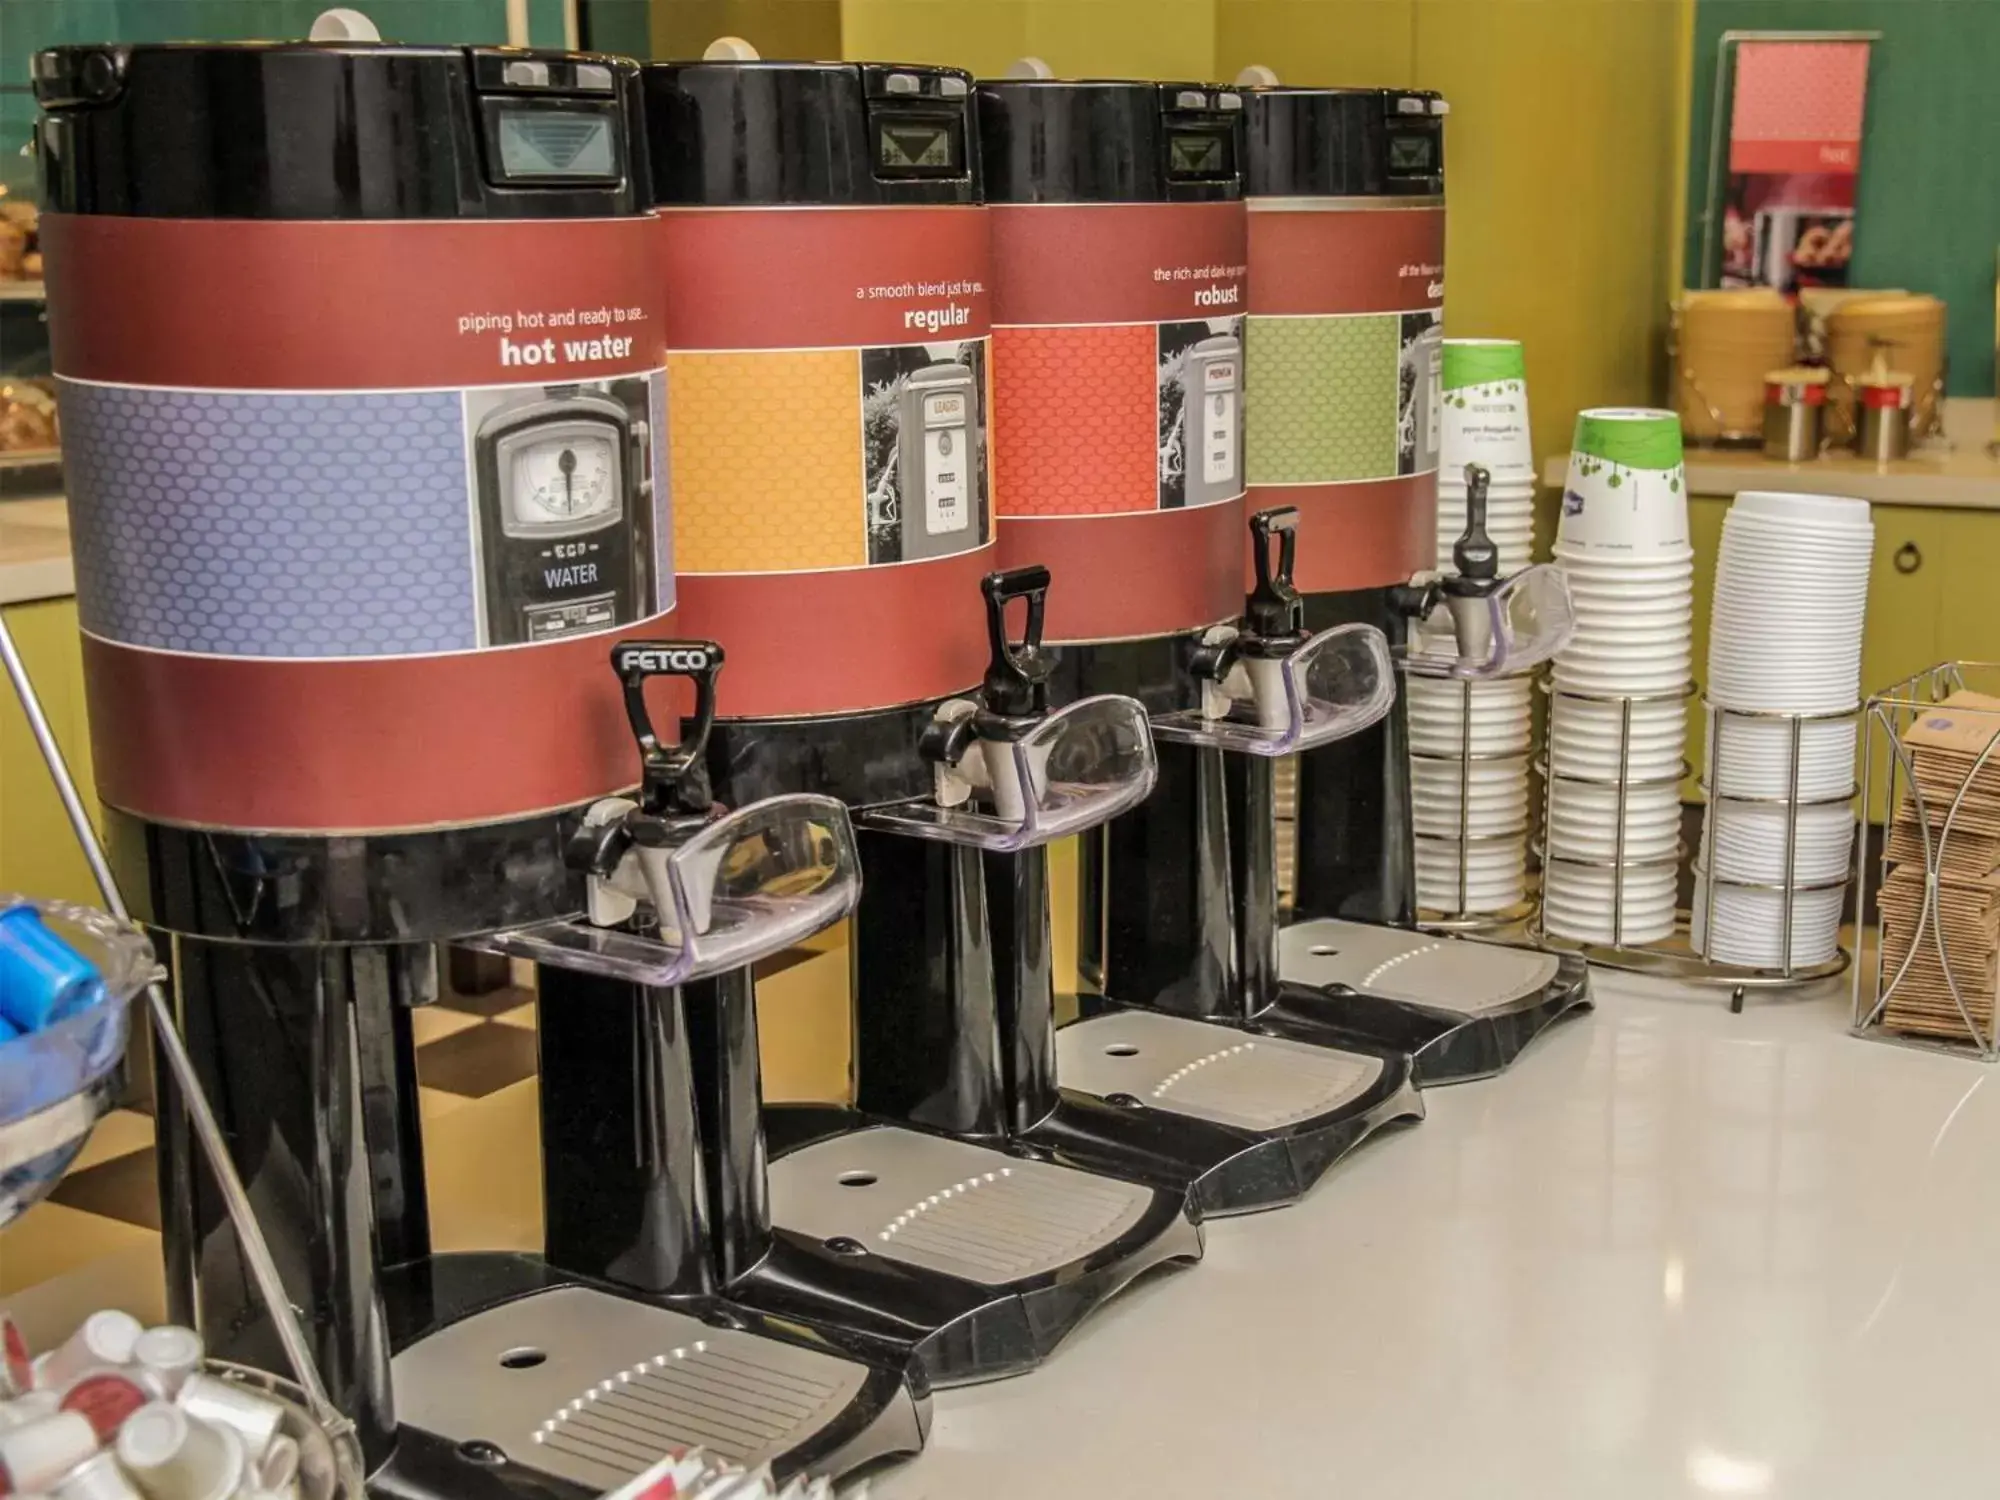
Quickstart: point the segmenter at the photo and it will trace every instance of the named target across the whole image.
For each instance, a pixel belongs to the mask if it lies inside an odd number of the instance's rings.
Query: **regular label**
[[[937,208],[813,212],[804,240],[798,212],[761,209],[661,211],[663,278],[669,290],[669,379],[673,394],[671,461],[676,504],[676,563],[682,575],[816,572],[927,561],[974,550],[989,542],[987,247],[982,209]]]

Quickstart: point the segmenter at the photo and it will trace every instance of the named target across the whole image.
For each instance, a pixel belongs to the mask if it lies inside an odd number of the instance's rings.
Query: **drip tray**
[[[1441,938],[1397,928],[1327,919],[1296,923],[1280,932],[1280,977],[1285,981],[1317,988],[1339,985],[1360,993],[1480,1018],[1495,1015],[1536,1002],[1558,977],[1559,959],[1544,952],[1471,939]]]
[[[827,1428],[862,1396],[869,1368],[808,1349],[723,1329],[651,1305],[583,1288],[567,1287],[533,1294],[450,1325],[398,1354],[392,1364],[398,1419],[455,1443],[490,1442],[518,1463],[599,1492],[621,1486],[660,1459],[670,1447],[698,1445],[734,1463],[753,1467],[799,1448]]]
[[[1156,1198],[1151,1189],[911,1130],[874,1126],[816,1142],[773,1160],[768,1171],[773,1222],[789,1231],[834,1243],[845,1242],[892,1260],[995,1288],[1071,1268],[1086,1258],[1111,1248],[1145,1219]]]
[[[1257,1132],[1278,1131],[1332,1114],[1366,1096],[1384,1070],[1381,1058],[1240,1032],[1154,1011],[1117,1011],[1073,1023],[1057,1032],[1058,1074],[1064,1086],[1103,1098],[1128,1096],[1147,1106]]]

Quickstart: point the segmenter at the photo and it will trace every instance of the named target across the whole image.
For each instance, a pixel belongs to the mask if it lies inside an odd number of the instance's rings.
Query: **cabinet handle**
[[[1915,574],[1922,566],[1923,558],[1921,551],[1914,542],[1905,542],[1894,555],[1893,564],[1898,572],[1905,575]]]

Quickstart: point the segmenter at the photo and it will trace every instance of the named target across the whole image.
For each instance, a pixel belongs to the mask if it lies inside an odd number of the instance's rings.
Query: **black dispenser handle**
[[[715,715],[716,681],[724,661],[723,647],[711,641],[628,640],[613,646],[610,661],[622,684],[626,714],[640,749],[642,768],[641,807],[655,816],[707,815],[713,800],[703,758]],[[663,676],[681,677],[695,683],[696,708],[688,730],[676,746],[663,745],[655,731],[643,695],[647,680]]]
[[[988,714],[1011,720],[1042,719],[1048,713],[1048,682],[1054,663],[1042,652],[1045,607],[1051,576],[1046,566],[1032,565],[988,574],[980,582],[986,605],[990,660],[982,685],[982,703]],[[1014,599],[1026,599],[1028,608],[1023,633],[1018,643],[1008,639],[1006,609]]]
[[[1487,531],[1488,497],[1491,473],[1483,465],[1467,464],[1465,471],[1467,498],[1466,528],[1454,545],[1453,558],[1456,577],[1452,591],[1461,596],[1492,593],[1498,582],[1498,551]]]
[[[1304,603],[1294,584],[1299,516],[1297,508],[1287,506],[1256,512],[1250,518],[1255,585],[1247,600],[1244,621],[1247,632],[1265,641],[1294,640],[1304,633]]]

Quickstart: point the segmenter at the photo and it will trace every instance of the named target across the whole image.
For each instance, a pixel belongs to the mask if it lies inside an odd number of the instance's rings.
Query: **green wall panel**
[[[1878,30],[1883,34],[1872,55],[1851,281],[1862,286],[1900,286],[1941,297],[1949,304],[1949,391],[1958,396],[1994,392],[1994,326],[1996,249],[2000,249],[2000,0],[1699,0],[1696,15],[1686,251],[1691,283],[1700,263],[1716,59],[1725,30]]]

